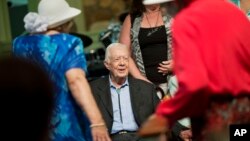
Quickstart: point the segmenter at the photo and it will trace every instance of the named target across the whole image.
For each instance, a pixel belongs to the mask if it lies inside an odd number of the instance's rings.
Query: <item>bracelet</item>
[[[90,128],[102,126],[106,126],[105,125],[104,123],[101,123],[97,124],[92,124],[91,123]]]

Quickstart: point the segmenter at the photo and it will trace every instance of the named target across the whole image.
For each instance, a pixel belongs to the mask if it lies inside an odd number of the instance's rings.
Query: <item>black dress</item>
[[[159,73],[157,68],[159,67],[159,63],[163,62],[161,61],[166,61],[168,57],[167,55],[168,53],[167,41],[167,37],[166,30],[164,25],[162,25],[162,26],[150,28],[142,28],[141,26],[138,37],[139,41],[140,49],[141,49],[142,57],[147,78],[156,85],[162,83],[166,83],[166,77],[163,76],[162,73]]]

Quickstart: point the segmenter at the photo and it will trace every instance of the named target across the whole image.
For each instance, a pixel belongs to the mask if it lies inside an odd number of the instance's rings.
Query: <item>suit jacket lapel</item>
[[[98,93],[106,109],[111,116],[112,118],[113,116],[113,111],[112,104],[111,95],[109,81],[108,77],[105,77],[103,82],[105,83],[101,84],[100,82],[100,86],[99,84],[98,88],[100,92]]]
[[[143,96],[139,94],[141,93],[139,92],[141,88],[141,87],[137,85],[135,81],[132,77],[128,77],[129,84],[130,94],[131,102],[133,113],[135,117],[135,119],[138,125],[139,123],[140,125],[140,121],[137,119],[139,119],[138,115],[140,108],[140,100],[142,97]]]

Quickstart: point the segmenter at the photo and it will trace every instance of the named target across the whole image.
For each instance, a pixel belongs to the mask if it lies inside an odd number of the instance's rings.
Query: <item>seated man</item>
[[[125,45],[118,43],[113,43],[107,47],[105,57],[104,63],[106,68],[110,71],[110,75],[106,77],[96,80],[90,83],[90,85],[96,101],[104,119],[111,137],[113,141],[137,141],[140,139],[136,134],[136,132],[140,126],[150,114],[154,112],[159,100],[156,94],[154,86],[151,84],[142,80],[139,80],[128,76],[128,70],[129,58],[130,54]]]

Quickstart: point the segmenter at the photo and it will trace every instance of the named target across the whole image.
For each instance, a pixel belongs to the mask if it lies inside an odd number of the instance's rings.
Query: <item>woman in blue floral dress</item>
[[[72,18],[80,14],[80,10],[70,7],[65,0],[41,0],[38,7],[38,13],[28,13],[24,19],[26,29],[30,34],[28,35],[20,36],[15,39],[13,43],[13,54],[16,56],[29,59],[32,62],[36,63],[48,73],[55,87],[55,96],[54,94],[55,105],[51,123],[50,125],[51,131],[50,140],[55,141],[110,141],[104,122],[93,98],[87,81],[85,76],[86,68],[86,62],[84,54],[82,41],[76,37],[63,32],[69,32]]]

